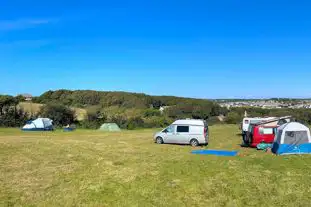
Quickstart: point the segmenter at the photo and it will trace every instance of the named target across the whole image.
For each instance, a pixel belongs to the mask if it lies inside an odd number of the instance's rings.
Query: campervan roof
[[[193,125],[200,126],[204,126],[204,121],[202,120],[190,119],[187,119],[183,120],[178,120],[173,123],[173,125]]]
[[[268,120],[264,120],[257,123],[253,123],[256,125],[264,125],[269,124],[275,122],[277,123],[274,125],[278,125],[280,123],[278,122],[283,123],[285,123],[280,121],[284,120],[285,122],[286,123],[291,121],[289,120],[293,117],[289,116],[284,116],[286,117],[273,118]]]

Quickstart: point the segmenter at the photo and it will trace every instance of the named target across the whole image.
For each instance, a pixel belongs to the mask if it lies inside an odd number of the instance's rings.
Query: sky
[[[144,93],[155,95],[170,95],[200,98],[258,98],[281,97],[311,98],[311,1],[307,0],[251,0],[151,0],[147,1],[133,0],[129,1],[121,0],[110,1],[98,0],[58,0],[48,1],[3,0],[0,7],[0,94],[8,94],[15,95],[23,93],[39,95],[48,90],[67,89],[87,89],[109,91],[124,91]]]

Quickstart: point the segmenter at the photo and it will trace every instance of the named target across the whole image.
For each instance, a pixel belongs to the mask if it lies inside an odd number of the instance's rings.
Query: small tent
[[[278,128],[274,141],[272,148],[272,152],[279,155],[292,154],[306,154],[311,153],[311,141],[310,132],[309,128],[302,124],[295,122],[291,122],[283,125]]]
[[[106,123],[102,125],[101,126],[99,130],[104,131],[121,131],[121,130],[117,124],[115,123]]]
[[[23,126],[22,130],[25,131],[49,131],[53,130],[53,121],[51,119],[47,118],[36,118],[38,119],[28,121],[25,126]]]

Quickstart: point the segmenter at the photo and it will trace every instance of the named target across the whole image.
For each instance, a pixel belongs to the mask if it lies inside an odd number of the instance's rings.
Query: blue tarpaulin
[[[224,156],[236,156],[238,152],[239,151],[233,151],[217,150],[193,150],[192,153],[193,154],[211,155]]]

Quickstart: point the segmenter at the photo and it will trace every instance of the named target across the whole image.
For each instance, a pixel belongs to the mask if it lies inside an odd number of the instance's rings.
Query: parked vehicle
[[[247,132],[248,132],[250,128],[249,128],[251,124],[255,124],[260,123],[260,122],[270,120],[275,118],[273,117],[264,118],[260,117],[256,117],[252,118],[244,118],[241,124],[240,128],[242,131],[242,137],[243,145],[247,145],[247,139],[246,141],[247,137],[245,136],[247,136]]]
[[[178,120],[176,121],[166,128],[159,132],[154,135],[154,141],[159,144],[167,143],[174,144],[189,144],[193,146],[203,145],[207,145],[208,143],[208,135],[209,135],[207,122],[203,120],[185,119],[183,120]]]
[[[249,128],[250,123],[251,124],[255,124],[260,122],[265,121],[272,119],[275,119],[275,117],[269,117],[265,118],[259,117],[255,117],[253,118],[244,118],[241,125],[242,134],[246,134]]]
[[[249,146],[252,147],[257,147],[258,144],[263,143],[273,143],[275,135],[277,131],[278,126],[270,126],[254,125],[252,124],[248,127],[250,128],[246,135],[245,143]]]
[[[273,143],[275,135],[276,135],[278,127],[284,124],[291,122],[291,117],[289,116],[285,116],[287,117],[283,117],[271,119],[257,123],[251,123],[247,132],[243,139],[244,144],[251,147],[257,147],[258,144],[263,143]]]

